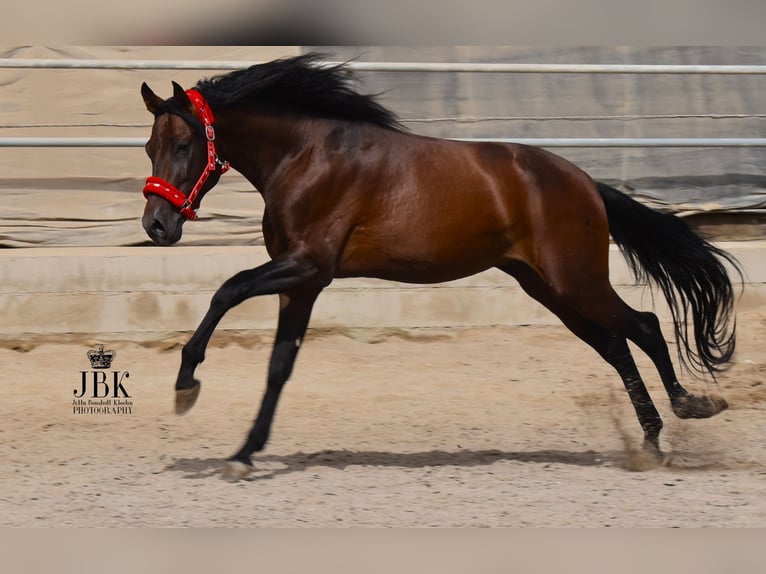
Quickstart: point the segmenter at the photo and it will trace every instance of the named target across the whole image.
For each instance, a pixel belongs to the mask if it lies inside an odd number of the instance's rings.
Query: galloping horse
[[[632,309],[618,296],[609,282],[608,257],[610,233],[640,281],[651,280],[660,288],[672,312],[680,357],[692,370],[713,374],[724,367],[734,353],[733,289],[724,262],[740,268],[731,256],[700,238],[679,218],[649,209],[615,189],[596,181],[565,159],[539,148],[514,144],[462,142],[420,136],[405,131],[393,113],[353,88],[344,65],[325,65],[317,53],[261,64],[203,81],[186,91],[173,81],[173,96],[163,101],[144,82],[140,92],[155,120],[146,148],[153,168],[143,192],[147,199],[142,224],[152,241],[163,246],[178,242],[185,219],[195,219],[201,200],[230,165],[246,177],[264,198],[263,234],[270,262],[234,275],[218,289],[203,320],[183,350],[176,386],[176,413],[186,413],[196,401],[201,385],[193,376],[217,324],[229,309],[254,296],[278,294],[281,309],[261,408],[243,446],[227,462],[227,473],[237,479],[252,469],[251,454],[264,448],[283,386],[289,378],[317,296],[336,277],[370,277],[411,283],[432,283],[454,280],[495,267],[514,277],[525,291],[559,317],[566,326],[616,369],[626,388],[644,433],[644,448],[661,458],[659,439],[663,423],[632,358],[627,341],[633,341],[655,363],[675,414],[682,418],[708,418],[728,407],[724,399],[715,395],[693,396],[679,383],[656,315]]]

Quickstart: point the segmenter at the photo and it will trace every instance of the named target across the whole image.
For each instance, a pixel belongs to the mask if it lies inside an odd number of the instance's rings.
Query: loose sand
[[[279,407],[270,443],[256,459],[256,472],[234,485],[221,479],[222,461],[238,447],[248,429],[263,390],[270,341],[267,335],[214,336],[207,360],[197,371],[204,385],[197,406],[184,418],[173,415],[173,383],[180,356],[178,345],[110,344],[118,353],[112,369],[130,372],[123,382],[132,399],[131,415],[74,415],[71,402],[93,340],[41,345],[24,351],[0,349],[0,363],[6,383],[0,409],[0,524],[12,526],[681,526],[766,526],[766,357],[761,343],[766,339],[766,313],[751,311],[739,315],[739,348],[736,364],[715,383],[683,379],[690,391],[718,391],[730,401],[731,409],[707,421],[681,421],[673,416],[658,378],[644,355],[635,355],[666,423],[662,440],[669,464],[651,469],[637,453],[642,436],[625,391],[609,367],[562,327],[525,327],[397,333],[310,333]]]

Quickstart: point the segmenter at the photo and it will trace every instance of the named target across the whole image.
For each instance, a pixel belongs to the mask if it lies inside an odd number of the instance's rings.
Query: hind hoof
[[[699,396],[687,394],[672,403],[672,408],[674,412],[678,417],[683,419],[696,418],[709,418],[719,413],[728,408],[728,403],[723,397],[714,394],[703,396]]]
[[[633,472],[645,472],[653,470],[665,465],[667,459],[665,455],[654,442],[645,439],[641,450],[630,452],[625,464],[626,469]]]
[[[232,482],[237,482],[244,478],[254,470],[253,466],[244,463],[238,460],[231,460],[227,461],[222,474],[225,481]]]
[[[201,384],[197,381],[195,381],[196,384],[192,387],[184,389],[180,389],[176,390],[175,401],[175,411],[177,415],[182,415],[188,412],[194,405],[197,399],[201,389]]]

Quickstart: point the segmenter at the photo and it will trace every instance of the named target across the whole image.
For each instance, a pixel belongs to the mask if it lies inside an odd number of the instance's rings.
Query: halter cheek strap
[[[230,167],[229,163],[218,158],[215,148],[215,132],[213,127],[214,117],[211,108],[199,91],[191,89],[185,92],[195,107],[202,124],[207,142],[207,164],[195,185],[187,196],[172,184],[158,177],[150,176],[146,181],[142,194],[147,198],[151,195],[158,195],[171,203],[186,219],[196,220],[197,216],[193,205],[202,189],[210,174],[219,171],[223,175]]]

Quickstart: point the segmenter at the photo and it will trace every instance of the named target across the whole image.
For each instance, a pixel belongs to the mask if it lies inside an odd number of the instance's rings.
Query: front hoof
[[[247,464],[239,460],[228,460],[224,468],[222,476],[227,482],[237,482],[244,478],[254,470],[253,466],[251,464]]]
[[[182,389],[177,389],[175,397],[175,411],[177,415],[182,415],[187,413],[194,405],[197,399],[201,389],[201,384],[195,380],[193,387]]]
[[[678,417],[683,419],[696,418],[708,418],[713,416],[728,408],[728,403],[723,397],[714,394],[703,396],[698,396],[691,394],[687,394],[672,403],[672,408],[674,412]]]

